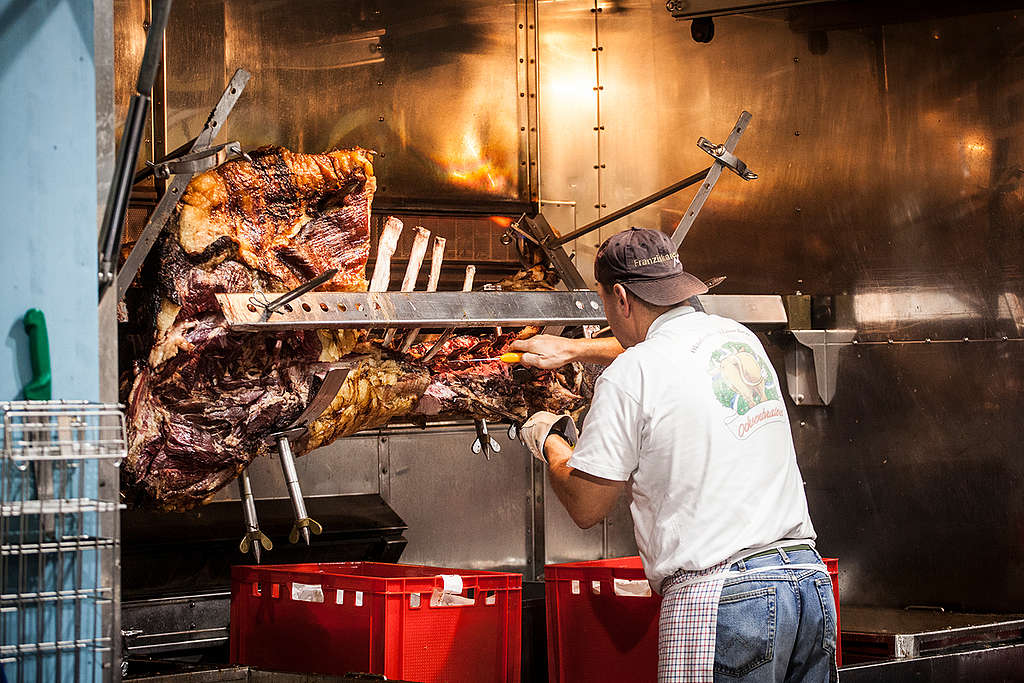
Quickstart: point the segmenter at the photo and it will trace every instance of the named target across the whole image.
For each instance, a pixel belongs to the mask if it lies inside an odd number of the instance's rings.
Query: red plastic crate
[[[428,683],[518,683],[520,675],[521,622],[521,574],[367,562],[257,566],[235,566],[232,571],[230,634],[231,663],[280,671],[344,675],[350,672],[381,674],[391,678]],[[446,602],[441,575],[461,576],[463,606],[432,605],[432,595]]]
[[[640,558],[632,557],[549,565],[545,566],[545,585],[549,683],[586,683],[603,680],[657,681],[658,625],[661,597],[653,593],[649,596],[623,595],[631,586],[642,588],[646,581]],[[830,574],[838,613],[838,560],[825,558],[825,564]],[[837,644],[837,664],[841,662],[841,647]]]

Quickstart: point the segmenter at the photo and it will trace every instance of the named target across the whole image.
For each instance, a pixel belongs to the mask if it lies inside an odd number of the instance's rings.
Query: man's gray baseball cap
[[[608,287],[619,283],[639,298],[654,305],[663,306],[676,305],[693,296],[707,292],[708,288],[704,282],[684,270],[675,247],[669,237],[660,231],[634,227],[609,237],[599,248],[595,263],[595,274],[597,281]]]

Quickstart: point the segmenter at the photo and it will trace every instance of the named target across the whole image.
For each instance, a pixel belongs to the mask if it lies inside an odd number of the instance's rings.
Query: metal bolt
[[[380,438],[380,442],[383,443],[387,443],[388,439],[388,437],[387,436],[383,436]]]
[[[798,130],[794,132],[795,137],[796,136],[800,136],[800,131]]]
[[[804,427],[806,426],[806,422],[804,421],[800,421],[799,424],[800,427]]]
[[[893,344],[894,342],[895,341],[891,338],[888,338],[887,341],[888,344]]]
[[[794,57],[793,60],[794,63],[798,63],[800,62],[800,58],[798,57]]]
[[[964,343],[968,343],[970,341],[968,337],[964,336],[962,340]]]
[[[382,116],[379,116],[378,118],[379,122],[384,122],[385,120],[386,119]]]
[[[931,343],[931,338],[925,338],[924,342],[927,343]]]

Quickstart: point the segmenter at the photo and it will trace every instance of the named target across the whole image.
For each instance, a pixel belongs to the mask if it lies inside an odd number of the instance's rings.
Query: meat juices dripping
[[[382,426],[399,415],[523,420],[536,409],[574,412],[583,409],[590,395],[591,380],[578,366],[561,373],[531,370],[522,378],[503,363],[450,363],[461,357],[499,356],[518,335],[486,336],[452,335],[427,363],[421,360],[434,342],[422,340],[402,355],[352,331],[229,332],[215,299],[215,293],[254,292],[269,299],[335,267],[339,271],[323,288],[340,291],[387,290],[391,259],[403,225],[389,218],[382,233],[372,284],[366,281],[366,264],[370,251],[370,207],[376,186],[369,152],[359,149],[305,155],[270,146],[251,153],[252,161],[235,160],[193,178],[164,240],[148,287],[157,295],[150,348],[136,364],[134,380],[128,397],[129,447],[123,478],[125,500],[134,504],[182,511],[206,502],[256,457],[271,452],[265,437],[293,422],[316,392],[320,376],[333,362],[358,361],[329,408],[312,424],[305,440],[293,445],[297,456],[360,430]]]

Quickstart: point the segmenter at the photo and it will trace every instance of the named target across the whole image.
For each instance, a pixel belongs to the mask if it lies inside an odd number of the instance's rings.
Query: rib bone
[[[396,249],[403,227],[402,221],[394,217],[388,217],[380,236],[374,269],[369,288],[370,292],[386,292],[390,281],[391,259]]]
[[[418,225],[415,229],[415,235],[401,289],[402,293],[414,291],[416,282],[425,254],[431,232]],[[393,341],[396,329],[392,328],[387,331],[384,341],[385,345],[390,345]]]
[[[432,252],[430,272],[426,291],[431,292],[436,292],[440,276],[446,240],[445,238],[439,236],[435,236]],[[409,350],[415,341],[419,333],[421,328],[414,328],[409,331],[398,351],[404,354]]]

